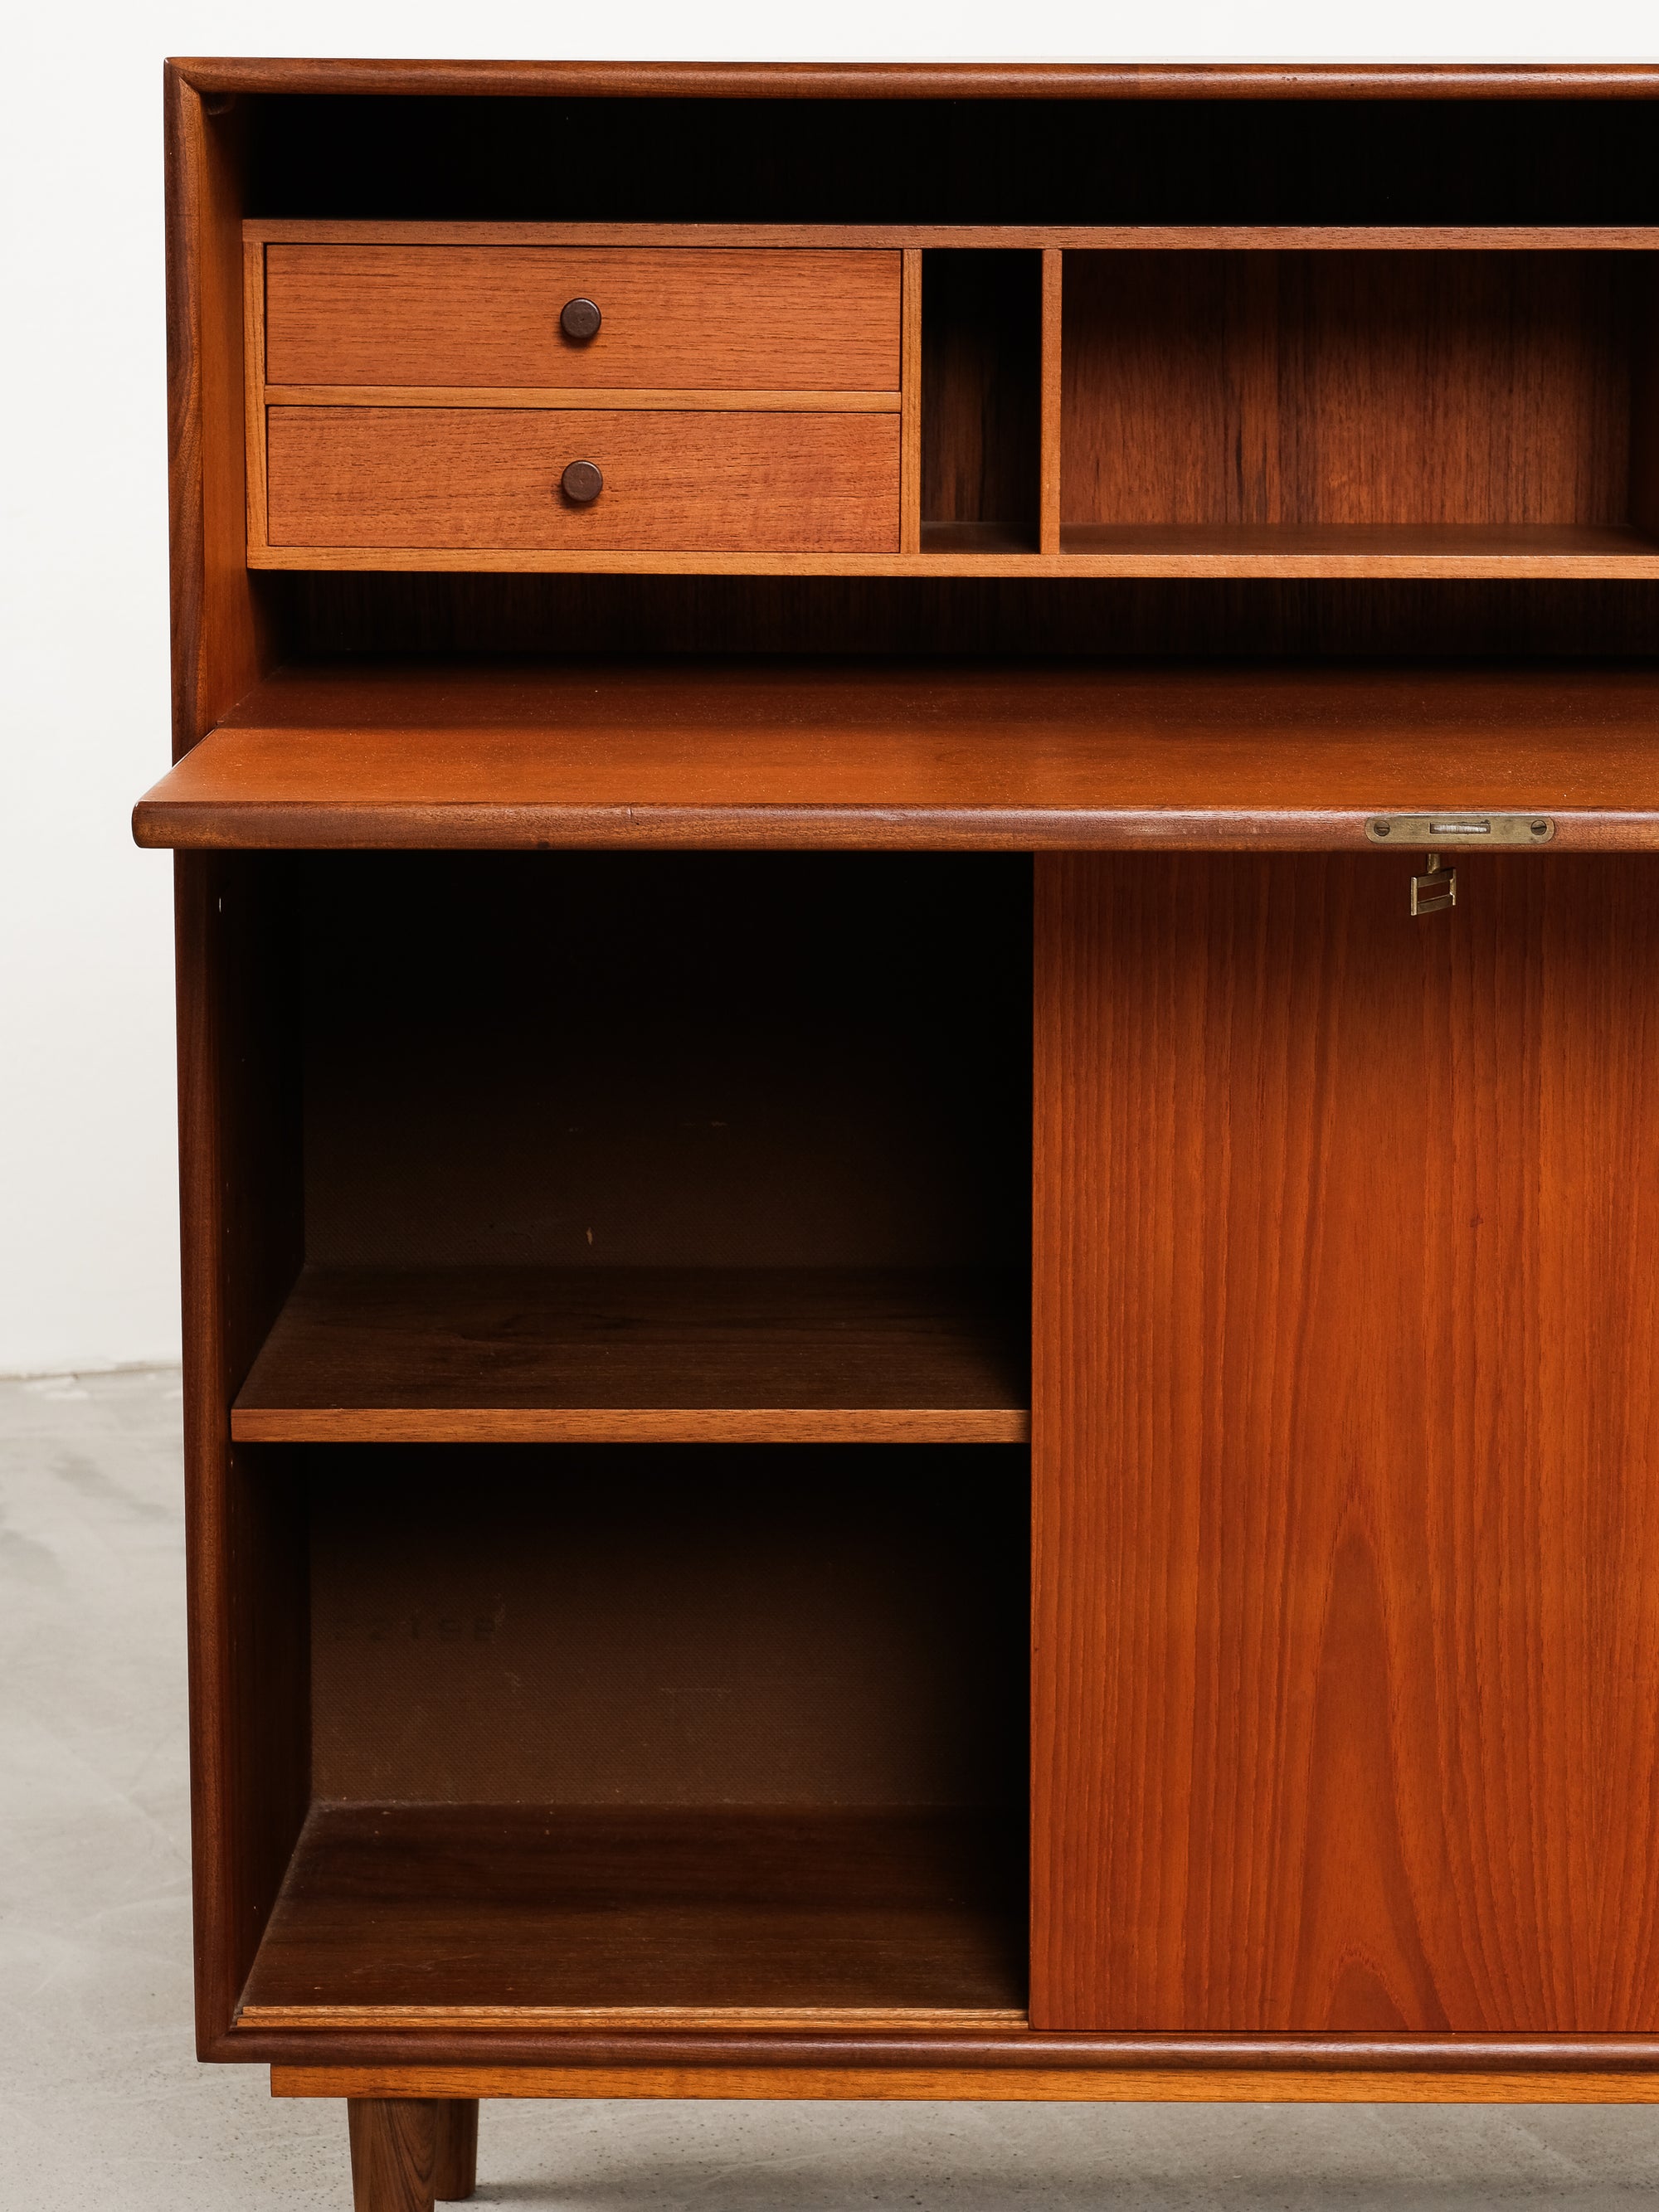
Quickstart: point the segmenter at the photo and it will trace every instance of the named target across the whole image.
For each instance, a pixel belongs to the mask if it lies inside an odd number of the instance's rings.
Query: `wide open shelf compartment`
[[[1656,259],[1651,252],[1469,249],[1281,251],[1258,243],[1255,251],[1068,252],[1063,259],[1060,550],[1126,562],[1147,556],[1240,574],[1280,558],[1385,575],[1413,561],[1452,573],[1460,561],[1512,562],[1521,573],[1659,556],[1659,385],[1655,358]]]
[[[271,927],[287,949],[287,1080],[298,1095],[291,1146],[303,1192],[303,1265],[273,1316],[231,1411],[240,1442],[545,1440],[1017,1442],[1029,1431],[1030,865],[1005,857],[405,854],[286,859]]]
[[[309,1449],[301,1458],[310,1635],[310,1806],[240,2000],[238,2028],[568,2028],[690,2025],[1015,2025],[1024,2009],[1027,1456],[1022,1449],[650,1448]]]

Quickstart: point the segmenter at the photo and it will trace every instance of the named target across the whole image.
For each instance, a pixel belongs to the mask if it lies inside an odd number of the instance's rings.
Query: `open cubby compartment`
[[[930,248],[922,255],[921,548],[924,552],[1035,552],[1038,546],[1041,445],[1042,255],[1036,250]]]
[[[1031,864],[1024,855],[563,853],[307,854],[288,863],[289,978],[305,1259],[239,1389],[232,1434],[243,1443],[701,1440],[1020,1443],[1028,1433]]]
[[[238,2008],[238,2029],[671,2026],[684,2014],[779,2026],[1018,2023],[1025,2003],[1029,1459],[1022,1447],[331,1447],[245,1449],[252,1479],[289,1487],[295,1523],[293,1614],[309,1617],[308,1692],[287,1677],[296,1711],[308,1709],[309,1796]],[[273,1672],[260,1690],[274,1705],[284,1679]]]
[[[1064,550],[1079,553],[1435,552],[1651,554],[1659,549],[1659,379],[1655,362],[1655,256],[1643,252],[1582,250],[1281,250],[1068,251],[1063,261],[1061,531]]]

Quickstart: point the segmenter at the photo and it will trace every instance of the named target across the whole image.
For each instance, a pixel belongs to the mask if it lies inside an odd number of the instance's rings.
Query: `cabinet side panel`
[[[170,66],[165,75],[170,518],[174,758],[188,750],[254,683],[269,655],[258,581],[246,569],[241,209],[246,102],[210,117],[201,94]]]
[[[231,1448],[228,1406],[301,1260],[298,1064],[283,943],[282,856],[185,856],[176,860],[187,1571],[198,2031],[204,2057],[228,2027],[306,1808],[308,1792],[308,1633],[304,1505],[296,1453],[279,1447]]]
[[[1407,855],[1279,860],[1054,857],[1037,865],[1034,1464],[1036,1650],[1033,2027],[1121,2031],[1610,2033],[1650,2031],[1659,2018],[1654,1674],[1659,1664],[1659,1419],[1652,1391],[1659,1297],[1659,875],[1648,861],[1460,859],[1457,908],[1414,923],[1407,915]]]

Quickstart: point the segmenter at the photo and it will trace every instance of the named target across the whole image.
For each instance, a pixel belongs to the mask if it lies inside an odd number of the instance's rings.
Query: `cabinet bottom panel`
[[[1024,2020],[1025,1944],[1024,1832],[1007,1815],[976,1812],[331,1803],[313,1808],[242,1997],[238,2029],[405,2030],[438,2033],[661,2030],[717,2025],[729,2031],[1019,2027]]]

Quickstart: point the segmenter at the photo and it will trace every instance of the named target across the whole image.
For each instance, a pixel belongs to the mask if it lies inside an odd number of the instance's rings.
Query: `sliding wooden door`
[[[1595,2033],[1659,2030],[1659,859],[1461,856],[1455,910],[1410,920],[1406,882],[1417,855],[1042,858],[1037,878],[1034,2027],[1121,2031]]]

